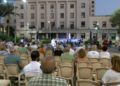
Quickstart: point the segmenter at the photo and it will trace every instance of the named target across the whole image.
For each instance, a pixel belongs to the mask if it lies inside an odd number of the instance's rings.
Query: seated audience
[[[69,49],[69,53],[72,55],[76,54],[75,53],[73,44],[70,44],[68,45]]]
[[[56,49],[54,51],[54,56],[61,56],[61,55],[63,52],[59,45],[57,45]]]
[[[1,55],[5,56],[9,54],[7,50],[6,51],[6,47],[2,44],[0,44],[0,55]]]
[[[9,53],[6,57],[5,55],[4,63],[7,64],[17,64],[19,68],[22,68],[21,62],[21,58],[13,53],[16,53],[14,51],[16,50],[12,47],[8,50],[10,51],[10,55]]]
[[[64,52],[61,56],[61,59],[62,61],[73,62],[74,58],[74,56],[69,53],[69,48],[67,47],[65,47]]]
[[[89,58],[99,58],[99,52],[97,50],[97,46],[96,45],[92,45],[92,47],[90,51],[88,51],[87,56]]]
[[[43,60],[41,62],[41,68],[43,72],[44,73],[40,75],[33,78],[29,81],[29,86],[68,86],[68,85],[65,79],[55,76],[52,75],[52,74],[56,68],[55,65],[55,61],[53,57],[47,57],[43,58]]]
[[[88,62],[89,61],[86,55],[86,50],[81,48],[78,52],[76,57],[75,60],[75,61],[79,63],[80,62]]]
[[[22,54],[28,54],[28,50],[27,49],[24,45],[25,44],[20,44],[20,47],[18,49],[19,53]]]
[[[104,83],[117,82],[119,81],[120,83],[120,56],[116,56],[116,55],[112,57],[111,60],[112,68],[108,70],[107,71],[104,75],[102,79],[102,80]]]
[[[41,71],[40,66],[41,65],[39,61],[38,63],[37,61],[39,58],[39,52],[37,51],[32,51],[31,53],[31,57],[32,61],[27,65],[24,67],[23,72],[24,72],[26,76],[27,75],[30,76],[28,75],[36,76],[42,73],[42,69]]]
[[[38,48],[37,44],[34,42],[33,41],[30,47],[31,52],[37,50]]]
[[[110,58],[110,53],[106,50],[108,49],[107,46],[103,46],[102,49],[102,51],[100,53],[100,58]]]
[[[45,55],[45,49],[43,44],[42,44],[39,49],[39,53],[43,55]]]

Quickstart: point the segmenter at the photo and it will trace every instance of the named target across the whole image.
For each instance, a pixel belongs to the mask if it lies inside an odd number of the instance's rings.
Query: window
[[[23,28],[24,26],[24,22],[20,22],[20,27]]]
[[[111,40],[115,40],[116,38],[116,33],[110,33],[111,39]]]
[[[111,27],[115,27],[115,24],[111,24]]]
[[[10,22],[8,18],[6,21],[7,24]]]
[[[63,29],[64,29],[64,22],[60,22],[60,28]]]
[[[85,3],[81,3],[81,8],[85,8]]]
[[[81,23],[81,27],[85,27],[85,21],[82,21]]]
[[[31,24],[32,26],[35,25],[35,22],[32,21]]]
[[[74,29],[74,22],[70,22],[70,29]]]
[[[82,12],[81,14],[81,18],[85,18],[85,12]]]
[[[40,7],[42,9],[44,9],[44,4],[41,4]]]
[[[43,22],[41,22],[41,29],[45,27],[45,23]]]
[[[92,8],[94,8],[94,5],[92,5]]]
[[[74,4],[70,4],[70,8],[74,8]]]
[[[50,9],[54,9],[54,4],[51,4],[50,7]]]
[[[36,22],[32,21],[31,20],[29,28],[32,29],[36,28],[35,27],[35,23]]]
[[[64,13],[60,13],[60,18],[64,18]]]
[[[34,19],[35,18],[35,14],[33,13],[31,13],[31,19]]]
[[[94,1],[90,2],[93,4],[94,4]]]
[[[64,9],[64,4],[60,4],[60,8],[63,9]]]
[[[53,19],[54,19],[54,13],[50,13],[50,18]]]
[[[92,9],[92,12],[94,12],[94,9]]]
[[[85,39],[85,33],[81,33],[81,38],[84,39]]]
[[[31,5],[30,7],[31,9],[35,9],[35,5]]]
[[[102,27],[106,27],[107,23],[108,22],[104,21],[102,23]]]
[[[44,13],[41,13],[41,19],[44,19]]]
[[[22,12],[20,15],[20,19],[24,19],[24,14]]]
[[[20,9],[24,9],[24,5],[22,3],[20,6]]]
[[[102,39],[103,41],[106,37],[107,39],[107,33],[102,33]]]
[[[51,28],[55,28],[55,22],[51,22]]]
[[[74,18],[74,13],[70,13],[70,18]]]
[[[93,21],[93,27],[96,27],[97,23],[97,21]]]

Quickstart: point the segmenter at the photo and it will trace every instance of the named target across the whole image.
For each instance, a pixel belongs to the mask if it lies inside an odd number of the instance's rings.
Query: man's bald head
[[[52,57],[46,57],[42,59],[41,64],[41,68],[43,72],[43,73],[50,74],[53,72],[54,72],[55,68],[56,68],[55,63],[54,57],[50,56]]]

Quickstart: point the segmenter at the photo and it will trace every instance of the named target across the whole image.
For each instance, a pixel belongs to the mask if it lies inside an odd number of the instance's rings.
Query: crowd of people
[[[89,58],[96,58],[100,59],[103,58],[107,58],[111,60],[111,67],[104,75],[102,79],[103,82],[106,83],[115,81],[119,81],[120,83],[120,56],[114,55],[116,56],[111,56],[109,52],[108,51],[108,47],[104,45],[102,46],[103,45],[95,46],[97,45],[92,45],[90,49],[86,49],[85,46],[81,46],[77,49],[75,50],[73,45],[71,44],[66,44],[66,46],[61,45],[63,44],[58,43],[55,48],[50,45],[46,45],[42,44],[39,45],[34,42],[26,45],[22,43],[18,44],[15,44],[11,42],[0,41],[0,55],[2,55],[5,57],[4,62],[6,64],[17,64],[20,70],[21,71],[26,75],[30,75],[34,76],[29,82],[29,86],[67,86],[68,83],[67,83],[65,79],[61,77],[54,76],[51,74],[55,71],[56,67],[54,58],[55,56],[59,56],[61,59],[61,61],[71,62],[75,63],[84,62],[89,62]],[[21,54],[26,54],[30,56],[31,57],[31,61],[25,67],[21,66]]]

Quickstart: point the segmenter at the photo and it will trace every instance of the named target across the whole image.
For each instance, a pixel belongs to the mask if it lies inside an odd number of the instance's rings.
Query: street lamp
[[[94,40],[93,38],[93,34],[91,30],[90,31],[90,43],[92,46],[93,42],[97,42],[97,39],[99,27],[99,23],[97,22],[95,25],[94,29],[92,30],[95,30],[96,34]]]
[[[7,1],[7,0],[3,0],[3,1],[6,5]]]
[[[50,23],[52,22],[48,21],[48,28],[50,32],[50,41],[51,39],[51,28]]]
[[[27,3],[27,0],[21,0],[24,2],[22,3]]]
[[[95,28],[94,28],[96,31],[96,42],[97,40],[98,33],[99,27],[99,23],[97,21]]]

